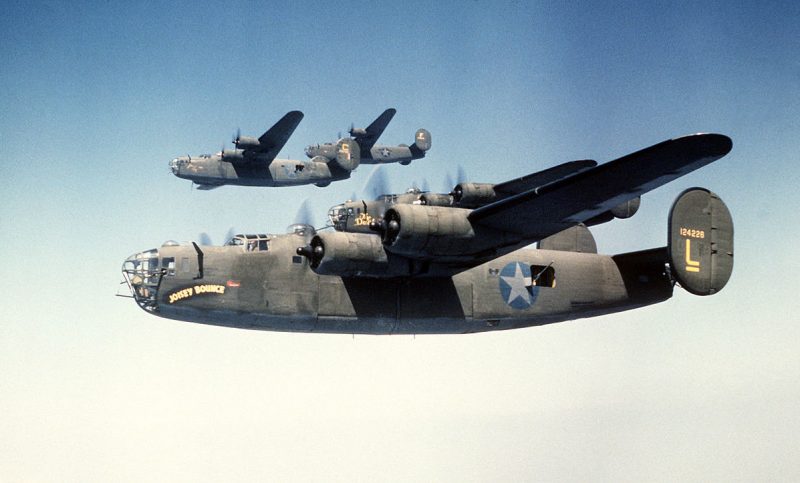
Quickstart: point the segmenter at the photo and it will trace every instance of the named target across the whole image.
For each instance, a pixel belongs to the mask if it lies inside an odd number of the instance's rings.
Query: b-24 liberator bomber
[[[425,157],[426,152],[431,148],[431,134],[425,129],[416,130],[414,143],[409,146],[404,144],[395,146],[375,144],[397,111],[391,108],[386,110],[366,128],[356,128],[352,126],[348,132],[352,139],[359,145],[362,164],[376,164],[399,163],[407,166],[411,161]],[[338,143],[329,143],[310,145],[306,147],[305,152],[308,157],[312,159],[319,156],[332,160],[336,157],[338,144],[342,142],[341,138]]]
[[[123,276],[137,304],[148,313],[171,319],[239,328],[302,332],[386,334],[466,333],[527,327],[618,312],[661,302],[671,297],[676,284],[696,295],[717,294],[728,282],[733,269],[733,222],[727,207],[717,195],[704,188],[687,189],[676,198],[667,218],[666,246],[609,256],[598,254],[595,240],[586,224],[656,188],[725,156],[733,145],[728,137],[717,134],[697,134],[669,140],[600,165],[584,162],[557,169],[559,175],[536,173],[508,183],[527,178],[531,182],[510,195],[494,185],[495,199],[472,208],[405,203],[392,204],[367,233],[296,228],[286,235],[237,235],[223,247],[212,247],[166,242],[161,247],[132,255],[122,265]],[[540,248],[524,248],[537,241]]]
[[[327,225],[338,231],[369,233],[376,230],[376,224],[384,215],[388,209],[397,204],[404,204],[472,209],[504,199],[531,189],[540,187],[597,166],[597,162],[593,160],[582,160],[569,162],[538,172],[498,184],[484,183],[460,182],[448,193],[435,193],[421,190],[415,187],[409,189],[404,193],[379,195],[373,200],[350,200],[329,208]],[[628,218],[637,213],[641,199],[637,197],[626,201],[608,211],[583,222],[587,226],[592,226],[610,221],[617,218]]]
[[[331,157],[317,156],[309,160],[299,160],[279,159],[275,157],[286,143],[303,117],[303,113],[299,111],[290,111],[258,138],[237,134],[233,141],[236,149],[230,150],[222,149],[219,153],[196,156],[183,156],[173,159],[169,164],[174,176],[190,180],[200,189],[209,190],[225,185],[256,186],[290,186],[312,184],[323,187],[328,185],[332,182],[349,178],[352,171],[358,167],[360,160],[360,148],[354,139],[343,139],[331,147]]]

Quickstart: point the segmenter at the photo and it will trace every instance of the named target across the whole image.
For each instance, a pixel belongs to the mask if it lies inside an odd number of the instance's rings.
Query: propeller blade
[[[199,234],[198,239],[200,243],[201,246],[212,246],[213,244],[211,238],[207,233],[203,232]]]
[[[236,231],[234,227],[230,227],[226,234],[225,241],[226,243],[230,240],[236,235]]]
[[[378,164],[373,169],[368,177],[364,187],[361,191],[365,194],[365,198],[372,200],[376,199],[382,195],[389,194],[388,180],[386,178],[386,173],[383,167],[385,165]]]
[[[467,176],[465,171],[462,165],[459,165],[457,169],[457,183],[463,183],[467,181]]]
[[[443,190],[446,193],[451,191],[454,189],[455,185],[451,176],[449,172],[447,172],[444,179],[445,186]]]
[[[295,214],[294,224],[303,224],[313,226],[313,216],[309,204],[308,198],[305,198],[298,208],[296,215]]]

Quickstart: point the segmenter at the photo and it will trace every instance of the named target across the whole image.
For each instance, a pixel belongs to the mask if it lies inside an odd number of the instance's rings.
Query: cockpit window
[[[238,234],[227,243],[226,246],[242,246],[246,252],[267,251],[269,246],[269,240],[272,236],[265,234],[248,234],[244,235]]]
[[[162,260],[162,269],[166,269],[166,274],[170,276],[175,274],[175,257],[164,257]]]

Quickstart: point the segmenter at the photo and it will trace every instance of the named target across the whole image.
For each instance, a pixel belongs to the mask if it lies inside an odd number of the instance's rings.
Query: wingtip
[[[696,133],[673,139],[672,141],[688,143],[699,148],[713,156],[722,157],[728,154],[732,149],[732,139],[725,135],[717,133]]]

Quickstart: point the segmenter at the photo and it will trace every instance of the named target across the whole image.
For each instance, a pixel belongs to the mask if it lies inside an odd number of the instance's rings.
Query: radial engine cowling
[[[310,266],[315,273],[322,275],[333,275],[343,277],[359,276],[364,277],[380,277],[388,275],[389,267],[386,253],[381,243],[380,237],[370,234],[330,231],[323,231],[314,236],[308,246],[298,248],[297,253],[308,258]]]
[[[454,201],[453,196],[449,194],[431,193],[425,193],[419,196],[419,204],[430,206],[452,206]]]
[[[483,239],[477,236],[467,217],[471,210],[436,206],[404,205],[399,204],[388,210],[377,228],[381,233],[381,239],[387,251],[413,259],[421,260],[457,258],[461,256],[471,254],[481,250],[480,244]]]
[[[494,190],[494,185],[489,183],[460,183],[453,189],[453,198],[457,206],[464,208],[475,208],[493,202],[496,198],[496,194]]]
[[[227,150],[222,150],[221,155],[223,161],[232,162],[240,161],[244,159],[244,151],[239,149],[233,150],[229,150],[225,149]]]
[[[255,149],[261,146],[260,141],[256,138],[248,136],[238,136],[234,142],[237,148],[242,150]]]
[[[312,145],[308,146],[305,150],[306,155],[311,158],[322,156],[328,160],[332,160],[336,158],[337,149],[336,145],[329,143],[322,144]]]

